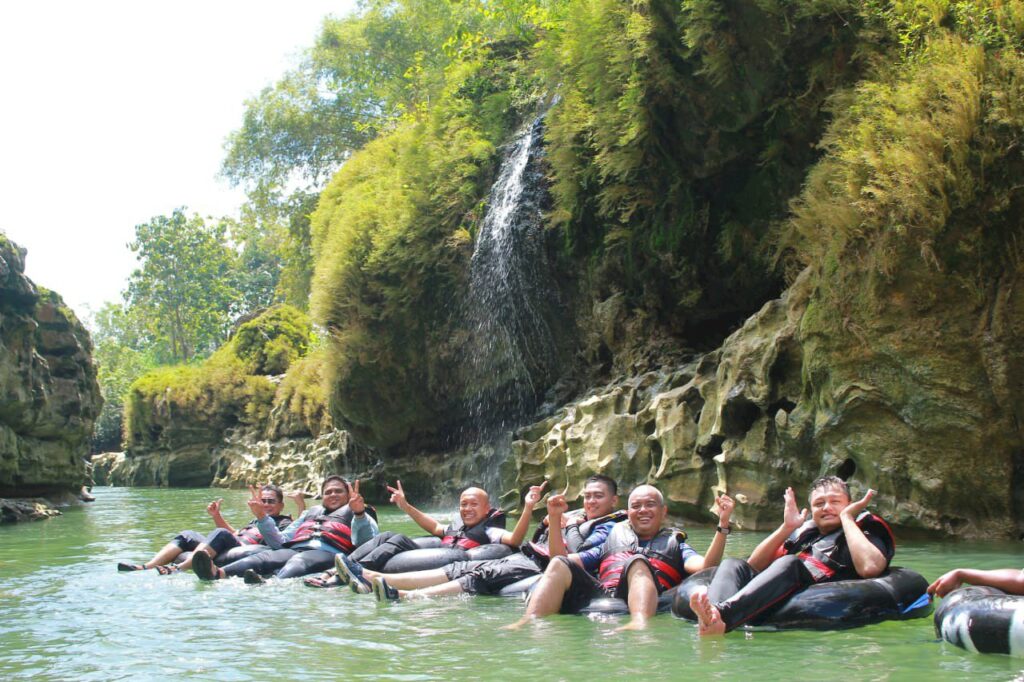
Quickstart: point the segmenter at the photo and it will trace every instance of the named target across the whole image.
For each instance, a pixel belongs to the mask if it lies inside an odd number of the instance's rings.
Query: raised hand
[[[357,478],[352,486],[352,487],[349,499],[349,507],[355,514],[360,515],[364,513],[366,506],[365,501],[360,492],[360,482]]]
[[[257,497],[255,498],[251,498],[247,500],[247,504],[254,515],[258,519],[262,519],[267,515],[261,500]]]
[[[727,525],[735,506],[734,500],[728,495],[724,493],[716,499],[717,512],[719,517],[719,525],[723,526]]]
[[[208,514],[212,517],[216,518],[221,515],[220,509],[223,498],[218,499],[210,502],[207,506],[206,510]]]
[[[397,487],[386,486],[387,490],[391,493],[390,502],[394,504],[404,511],[408,505],[404,491],[400,479],[396,481]]]
[[[869,489],[865,495],[859,500],[852,502],[848,505],[840,512],[840,517],[844,516],[855,520],[860,513],[867,507],[876,492],[875,490]]]
[[[795,529],[801,526],[807,519],[809,511],[805,508],[799,511],[797,506],[795,493],[791,487],[788,487],[784,494],[785,505],[784,506],[784,525],[791,529]]]
[[[560,493],[549,496],[546,504],[549,518],[558,518],[560,527],[562,524],[561,516],[570,508],[564,494]]]
[[[531,486],[524,500],[525,505],[532,507],[539,502],[547,485],[548,481],[544,480],[540,486]]]
[[[300,504],[305,505],[305,493],[300,490],[285,493],[285,497],[286,497],[294,502],[298,505]]]

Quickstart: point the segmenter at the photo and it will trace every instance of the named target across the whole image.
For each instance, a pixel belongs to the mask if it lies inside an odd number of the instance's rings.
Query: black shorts
[[[184,530],[171,541],[171,544],[175,544],[184,552],[189,552],[194,550],[205,540],[204,536],[195,531],[189,530]]]
[[[628,583],[626,577],[634,562],[638,561],[644,564],[654,577],[654,571],[646,557],[639,555],[635,555],[627,560],[623,566],[620,581],[615,588],[607,588],[595,577],[578,564],[565,557],[557,557],[553,560],[561,561],[569,566],[572,578],[570,586],[565,595],[559,612],[565,614],[574,614],[578,613],[595,599],[609,597],[628,600]],[[660,584],[655,580],[659,593],[662,591]]]
[[[443,568],[449,580],[458,581],[465,593],[491,595],[496,594],[502,589],[523,579],[541,574],[542,570],[534,561],[522,554],[518,553],[498,559],[456,562]]]

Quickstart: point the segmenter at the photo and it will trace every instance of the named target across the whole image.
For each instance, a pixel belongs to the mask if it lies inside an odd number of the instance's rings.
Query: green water
[[[118,574],[114,567],[118,560],[143,561],[182,528],[210,529],[204,506],[211,497],[224,495],[228,520],[247,521],[242,491],[98,488],[96,502],[49,521],[0,526],[0,679],[85,680],[186,678],[236,680],[372,678],[403,680],[458,679],[721,679],[738,680],[830,678],[849,680],[1024,680],[1024,660],[971,654],[935,640],[931,618],[837,632],[734,633],[717,641],[699,641],[694,626],[666,615],[657,617],[645,633],[614,633],[623,620],[557,616],[521,631],[505,632],[497,628],[518,619],[524,609],[518,599],[466,598],[383,605],[345,590],[312,590],[293,580],[252,588],[237,580],[201,584],[190,574],[162,577],[153,572]],[[1024,565],[1022,544],[906,542],[899,545],[896,563],[914,568],[930,578],[961,563],[987,568]],[[729,556],[746,556],[762,535],[736,532],[729,541]],[[382,527],[416,534],[416,528],[401,515],[382,509]],[[702,552],[711,538],[708,529],[690,529],[692,543]]]

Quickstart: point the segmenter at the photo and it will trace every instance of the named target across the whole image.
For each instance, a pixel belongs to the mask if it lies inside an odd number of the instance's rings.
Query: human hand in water
[[[873,497],[877,492],[870,488],[865,495],[859,500],[852,502],[843,509],[840,513],[841,518],[846,517],[854,521],[860,513],[865,510]]]
[[[716,500],[717,511],[719,518],[719,525],[724,527],[728,526],[730,518],[735,506],[734,500],[728,495],[723,493]]]
[[[366,506],[365,501],[360,492],[360,482],[357,478],[352,486],[348,504],[353,513],[360,515],[364,513]]]
[[[534,506],[539,502],[547,485],[548,481],[546,479],[540,486],[531,486],[524,500],[524,504],[532,508]]]
[[[386,486],[387,490],[391,493],[390,502],[396,505],[403,511],[405,511],[409,505],[400,480],[395,481],[398,487]]]
[[[792,488],[788,487],[784,494],[784,525],[791,530],[798,528],[807,520],[808,514],[808,510],[805,508],[799,511],[796,502],[796,497]]]

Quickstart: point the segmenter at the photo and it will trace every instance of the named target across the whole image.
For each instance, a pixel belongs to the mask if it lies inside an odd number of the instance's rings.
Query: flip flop
[[[315,588],[329,588],[340,587],[342,583],[337,575],[329,572],[316,576],[311,576],[304,579],[303,584],[308,587]]]
[[[178,566],[171,564],[169,565],[164,565],[156,566],[155,569],[159,575],[169,575],[177,572],[180,570]]]
[[[134,571],[145,570],[145,567],[142,565],[125,562],[119,562],[117,565],[117,570],[120,572],[130,572]]]

